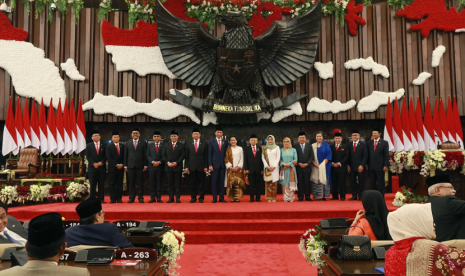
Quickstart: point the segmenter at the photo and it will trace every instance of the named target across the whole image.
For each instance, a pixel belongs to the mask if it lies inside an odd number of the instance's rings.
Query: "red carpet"
[[[185,232],[187,244],[232,243],[288,243],[297,244],[300,237],[306,230],[319,223],[321,219],[337,217],[345,217],[354,218],[357,211],[363,209],[360,201],[340,201],[296,202],[290,203],[284,202],[280,194],[276,203],[260,202],[248,203],[248,195],[239,203],[211,203],[212,195],[207,195],[203,204],[197,203],[189,204],[190,196],[182,196],[180,204],[173,203],[167,204],[167,196],[162,197],[165,203],[104,204],[103,208],[106,212],[105,219],[111,221],[127,219],[141,220],[153,220],[168,221],[174,229]],[[60,212],[67,219],[79,219],[75,210],[77,203],[52,203],[9,208],[9,214],[20,220],[26,221],[38,215],[48,212],[55,211]],[[389,210],[397,209],[392,204],[394,194],[386,194],[386,200]],[[122,200],[127,203],[127,197]],[[108,203],[109,198],[105,198]],[[146,197],[146,201],[150,198]]]

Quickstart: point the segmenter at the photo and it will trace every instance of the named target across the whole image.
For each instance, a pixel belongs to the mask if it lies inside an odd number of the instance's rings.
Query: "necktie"
[[[5,231],[3,232],[5,236],[10,242],[18,244],[22,244],[19,242],[11,236],[8,234],[7,230],[3,230]]]
[[[254,145],[253,147],[253,152],[255,158],[256,156],[256,149]]]
[[[172,146],[173,152],[175,148],[175,143],[173,143]]]
[[[336,152],[338,149],[339,145],[337,143],[336,148]]]
[[[374,150],[376,150],[377,142],[375,139],[374,144]]]
[[[304,153],[304,144],[301,144],[302,153]]]
[[[156,143],[156,151],[158,154],[159,147],[158,143]]]
[[[94,144],[96,145],[96,151],[98,155],[99,153],[99,148],[98,143]]]
[[[135,151],[137,147],[137,142],[138,141],[134,140],[134,147]]]
[[[195,151],[197,154],[198,148],[197,139],[195,142]]]
[[[221,153],[221,141],[222,140],[218,139],[219,150]]]
[[[119,146],[120,145],[116,144],[116,148],[117,148],[118,155],[120,155],[120,151]]]
[[[354,143],[353,146],[353,152],[355,153],[357,143]]]

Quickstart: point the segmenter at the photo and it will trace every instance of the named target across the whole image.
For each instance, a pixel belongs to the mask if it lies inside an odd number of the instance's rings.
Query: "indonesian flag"
[[[74,105],[74,99],[71,99],[70,110],[69,116],[70,120],[69,122],[70,126],[71,134],[72,147],[72,151],[68,154],[72,154],[72,152],[76,152],[78,143],[77,140],[77,132],[76,117]]]
[[[421,150],[427,150],[427,148],[425,145],[425,133],[427,133],[423,123],[421,106],[419,97],[418,99],[417,97],[416,111],[415,116],[416,114],[416,121],[418,144],[418,149]]]
[[[415,111],[412,98],[411,96],[410,98],[409,115],[410,122],[410,127],[412,142],[412,149],[415,150],[419,150],[418,138],[417,133],[417,127],[416,122]]]
[[[394,151],[394,135],[393,133],[394,131],[392,122],[391,107],[390,99],[388,99],[388,103],[387,105],[385,122],[384,133],[384,138],[388,143],[389,147],[389,151]]]
[[[24,147],[24,131],[22,119],[21,114],[21,110],[20,101],[18,97],[15,115],[16,140],[17,146],[18,147],[13,150],[13,155],[17,155],[20,149]]]
[[[439,114],[438,108],[437,97],[435,100],[435,104],[433,114],[433,118],[434,136],[434,143],[437,145],[442,143],[443,142],[442,138],[442,131]]]
[[[442,138],[443,143],[449,140],[448,133],[448,125],[445,113],[444,105],[442,99],[443,98],[440,98],[439,113],[440,124],[442,132]]]
[[[63,114],[62,112],[63,110],[61,106],[61,99],[59,99],[59,102],[56,114],[56,138],[57,146],[53,151],[54,155],[56,155],[61,152],[65,151],[64,135],[63,118]]]
[[[401,116],[402,120],[403,139],[404,143],[404,151],[409,151],[413,149],[412,144],[411,132],[410,128],[409,119],[409,115],[406,106],[406,99],[404,98],[402,106]]]
[[[27,147],[32,145],[31,139],[32,141],[31,134],[31,128],[29,118],[29,112],[27,103],[28,99],[26,97],[25,104],[23,114],[23,119],[24,137],[24,146]]]
[[[425,136],[424,135],[425,141],[425,149],[428,150],[436,150],[437,148],[436,138],[435,133],[434,122],[433,124],[432,114],[430,106],[429,97],[427,97],[427,102],[425,106],[424,118],[424,122]],[[419,105],[417,105],[417,110],[419,107]]]
[[[39,129],[41,154],[45,154],[48,150],[48,139],[47,134],[48,134],[46,118],[45,108],[44,103],[42,98],[39,113]]]
[[[84,117],[81,100],[79,100],[79,106],[77,118],[77,148],[76,153],[80,153],[82,151],[86,148],[86,131]]]
[[[456,131],[456,139],[457,143],[460,143],[461,149],[464,149],[463,138],[463,133],[460,116],[458,110],[457,102],[455,96],[454,99],[454,104],[453,109],[455,120],[454,119]]]
[[[10,96],[8,109],[3,133],[2,154],[5,156],[16,149],[17,147],[17,137],[15,125],[15,120],[12,105],[11,98]]]
[[[54,152],[57,147],[57,131],[56,127],[54,110],[52,100],[51,98],[50,103],[48,116],[47,125],[47,146],[48,146],[46,154],[51,154],[49,153]]]
[[[39,149],[40,147],[40,135],[39,124],[36,107],[36,103],[34,101],[32,102],[31,111],[30,123],[31,125],[31,145],[36,148]]]
[[[62,152],[63,155],[68,154],[72,154],[73,150],[73,147],[71,137],[72,137],[70,124],[68,104],[66,99],[65,101],[63,115],[63,120],[64,136],[64,140],[65,146],[63,151]]]
[[[452,106],[450,96],[448,99],[447,113],[446,117],[447,119],[446,121],[448,133],[448,140],[454,143],[456,143],[456,132],[455,115]]]
[[[400,115],[400,113],[397,102],[397,97],[394,103],[393,118],[393,134],[394,140],[393,138],[394,143],[394,147],[395,151],[403,151],[404,149],[404,139],[401,120]]]

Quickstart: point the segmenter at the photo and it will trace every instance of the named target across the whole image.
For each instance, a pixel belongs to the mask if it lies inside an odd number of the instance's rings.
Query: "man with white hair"
[[[465,201],[457,199],[454,195],[456,191],[451,183],[449,175],[437,175],[426,180],[426,184],[428,185],[428,192],[430,196],[429,202],[431,202],[433,218],[436,225],[436,241],[440,242],[455,239],[465,239]]]

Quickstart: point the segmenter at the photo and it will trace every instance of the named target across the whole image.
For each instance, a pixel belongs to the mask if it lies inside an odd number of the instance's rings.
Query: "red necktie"
[[[134,141],[134,148],[136,151],[137,145],[137,141]]]
[[[158,154],[158,150],[159,148],[158,143],[156,143],[156,151]]]
[[[354,143],[353,146],[353,151],[355,154],[356,147],[356,143]]]
[[[221,141],[222,140],[218,139],[219,150],[221,153]]]
[[[97,156],[99,153],[99,147],[97,142],[96,144],[96,148]]]
[[[256,157],[256,149],[254,145],[253,150],[254,157]]]
[[[175,144],[173,142],[172,146],[173,152],[175,148]]]
[[[376,150],[377,142],[375,139],[374,144],[374,150]]]
[[[116,144],[116,148],[117,148],[118,155],[120,155],[120,151],[119,146],[120,145]]]
[[[198,148],[197,139],[195,142],[195,151],[197,154]]]
[[[336,152],[338,149],[339,145],[336,145]]]

